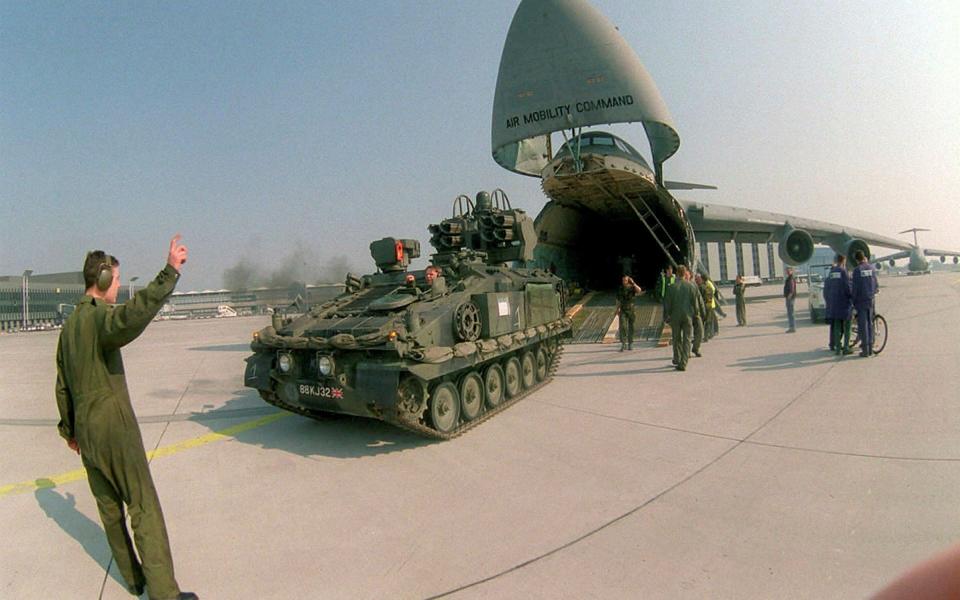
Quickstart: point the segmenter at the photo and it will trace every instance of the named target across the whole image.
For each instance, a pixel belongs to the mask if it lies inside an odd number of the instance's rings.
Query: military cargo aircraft
[[[899,232],[900,234],[913,232],[914,242],[907,250],[874,259],[876,265],[879,270],[885,262],[891,267],[895,266],[898,259],[908,258],[907,269],[908,275],[928,274],[932,271],[927,256],[939,256],[941,263],[946,263],[946,256],[951,256],[954,264],[960,263],[960,252],[945,250],[924,249],[919,246],[917,232],[931,230],[922,228],[912,228]]]
[[[543,191],[550,199],[535,220],[538,237],[537,260],[566,279],[600,286],[618,281],[623,262],[616,257],[636,257],[631,266],[635,281],[646,288],[653,285],[661,268],[669,264],[699,265],[698,242],[779,243],[778,255],[788,266],[808,262],[818,242],[852,258],[857,249],[870,256],[870,244],[906,250],[911,247],[903,241],[835,224],[768,212],[675,199],[669,190],[713,188],[706,185],[664,181],[662,164],[678,150],[681,139],[656,85],[638,57],[611,22],[586,0],[522,0],[511,23],[501,57],[492,118],[492,154],[495,161],[507,170],[541,179]],[[652,154],[653,168],[629,143],[611,133],[584,129],[602,124],[642,123]]]

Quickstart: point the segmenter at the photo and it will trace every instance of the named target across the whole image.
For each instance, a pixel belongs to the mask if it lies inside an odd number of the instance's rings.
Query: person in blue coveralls
[[[838,355],[853,353],[849,347],[851,328],[852,302],[852,295],[850,283],[850,277],[845,266],[846,258],[843,254],[837,254],[834,263],[824,283],[824,297],[826,304],[825,318],[830,322],[830,349]]]
[[[868,357],[873,355],[872,348],[874,337],[873,320],[875,312],[874,305],[874,300],[878,287],[876,272],[868,262],[863,252],[858,250],[854,255],[858,263],[852,274],[852,302],[857,314],[857,320],[861,342],[860,357]]]

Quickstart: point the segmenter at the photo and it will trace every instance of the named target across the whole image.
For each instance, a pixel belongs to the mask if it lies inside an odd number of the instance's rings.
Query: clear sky
[[[455,195],[503,187],[514,204],[535,215],[545,202],[538,180],[503,171],[490,157],[490,121],[500,53],[517,1],[137,2],[0,2],[0,274],[79,270],[85,251],[99,247],[121,258],[123,277],[150,278],[163,264],[169,236],[180,231],[191,253],[179,290],[220,288],[225,270],[245,260],[267,271],[292,264],[313,273],[343,257],[361,272],[372,271],[367,244],[386,235],[418,238],[429,254],[427,225],[448,215]],[[684,197],[793,214],[862,228],[889,236],[912,225],[934,229],[920,238],[924,246],[960,250],[960,4],[953,0],[666,2],[595,0],[595,5],[615,23],[656,81],[681,134],[681,150],[665,164],[666,178],[719,185],[716,192],[682,192]],[[616,129],[638,148],[646,148],[642,125]]]

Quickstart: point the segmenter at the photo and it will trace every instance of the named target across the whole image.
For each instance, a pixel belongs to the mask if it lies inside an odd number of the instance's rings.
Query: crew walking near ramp
[[[617,294],[617,312],[619,316],[619,321],[620,351],[628,350],[632,350],[632,345],[635,328],[635,313],[634,300],[637,295],[643,292],[642,290],[629,275],[623,275],[620,287]]]
[[[706,307],[707,319],[704,325],[705,330],[705,334],[708,339],[715,337],[719,332],[718,316],[719,300],[718,290],[715,284],[708,276],[704,276],[704,288],[706,292],[704,296],[704,302]]]
[[[678,278],[668,294],[666,300],[665,318],[672,328],[673,362],[676,370],[685,371],[691,348],[691,334],[693,317],[698,309],[696,299],[698,289],[689,281],[685,280],[686,267],[682,265],[678,267]]]
[[[700,289],[695,286],[696,308],[692,321],[693,327],[692,354],[697,357],[702,357],[701,350],[701,346],[704,340],[704,317],[706,314],[706,309]],[[688,270],[684,277],[684,281],[691,282],[691,274]]]
[[[187,256],[187,248],[179,244],[179,234],[171,240],[166,266],[151,283],[122,305],[114,306],[120,285],[119,261],[99,250],[87,254],[83,272],[87,292],[64,325],[59,338],[56,360],[57,366],[56,398],[60,415],[58,430],[71,449],[80,454],[114,559],[131,593],[140,596],[145,588],[151,599],[193,600],[198,597],[190,592],[181,593],[175,578],[169,543],[159,500],[151,476],[139,428],[129,397],[120,349],[141,334],[173,291]],[[136,544],[136,553],[126,527],[124,504],[128,510]]]
[[[673,286],[676,281],[672,266],[668,265],[665,270],[661,272],[656,285],[656,292],[660,301],[665,303],[667,293],[670,287]]]
[[[857,251],[854,256],[858,263],[852,274],[852,301],[857,313],[857,320],[861,343],[860,357],[868,357],[873,355],[874,330],[873,325],[875,312],[874,299],[878,286],[876,272],[868,262],[862,251]]]

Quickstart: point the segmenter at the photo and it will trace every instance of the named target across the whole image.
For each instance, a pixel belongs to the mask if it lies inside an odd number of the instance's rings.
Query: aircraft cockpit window
[[[586,145],[609,146],[614,146],[614,140],[612,137],[604,136],[593,136],[584,139]]]

